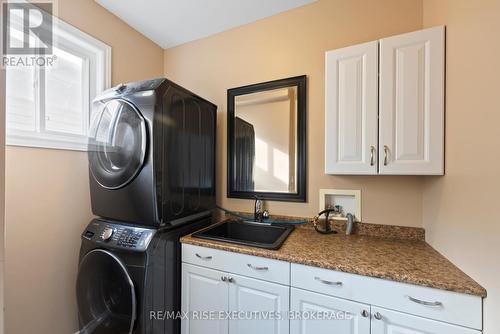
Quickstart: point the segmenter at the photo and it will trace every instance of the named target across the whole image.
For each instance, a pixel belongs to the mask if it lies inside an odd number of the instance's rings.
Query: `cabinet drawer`
[[[424,334],[481,334],[481,332],[476,330],[424,318],[393,311],[377,307],[372,307],[372,317],[373,319],[371,328],[373,333],[401,333]]]
[[[415,315],[427,318],[459,325],[480,330],[482,329],[482,299],[477,296],[463,294],[442,290],[358,275],[296,264],[291,264],[291,286],[333,296],[340,297]]]
[[[360,288],[372,300],[371,304],[423,317],[459,325],[479,330],[482,330],[482,299],[477,296],[457,293],[443,290],[378,279],[359,276],[358,280]]]
[[[353,299],[353,275],[326,269],[296,264],[291,264],[291,286],[332,296],[348,299]]]
[[[245,276],[286,285],[290,285],[290,264],[287,262],[265,258],[242,254],[186,244],[182,244],[182,260],[183,262],[237,274]]]

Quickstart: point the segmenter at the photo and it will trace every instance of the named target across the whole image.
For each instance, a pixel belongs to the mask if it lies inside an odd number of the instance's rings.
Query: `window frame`
[[[89,81],[84,83],[83,96],[84,105],[83,126],[88,130],[90,125],[92,100],[103,91],[111,87],[111,56],[112,48],[108,45],[87,34],[65,22],[53,16],[53,43],[55,47],[84,59],[84,69],[88,74],[83,76]],[[10,128],[6,121],[6,145],[34,147],[52,149],[59,149],[83,151],[87,151],[87,134],[80,135],[47,130],[45,126],[46,105],[44,92],[46,85],[45,68],[35,68],[35,78],[37,78],[37,85],[34,89],[37,96],[35,108],[36,130],[30,131]],[[87,83],[89,88],[86,92]]]

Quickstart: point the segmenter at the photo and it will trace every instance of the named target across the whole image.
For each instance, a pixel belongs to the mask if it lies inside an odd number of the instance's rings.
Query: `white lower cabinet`
[[[239,312],[240,314],[229,321],[229,333],[246,334],[289,334],[289,321],[287,317],[282,317],[289,311],[289,287],[277,284],[236,275],[231,275],[232,281],[229,285],[229,308],[230,312]]]
[[[289,334],[289,321],[287,317],[279,318],[289,311],[289,287],[282,285],[211,269],[183,263],[182,268],[182,311],[189,315],[188,319],[183,319],[181,327],[182,334],[220,334],[224,333],[235,334]]]
[[[290,334],[411,334],[480,334],[480,331],[407,314],[373,306],[294,288],[291,287],[291,314],[301,315],[302,319],[291,319],[290,324]]]
[[[220,279],[224,275],[218,271],[182,263],[182,289],[181,306],[183,312],[189,312],[189,319],[183,319],[181,325],[181,332],[184,334],[228,334],[228,323],[227,319],[201,319],[202,312],[228,311],[229,286]]]
[[[481,334],[482,324],[482,301],[481,297],[386,280],[263,258],[184,244],[182,259],[182,310],[190,316],[182,320],[181,334]]]
[[[482,332],[458,326],[402,313],[381,308],[376,307],[372,307],[372,329],[371,334],[479,334]]]
[[[350,301],[320,294],[299,289],[291,288],[291,315],[299,318],[290,320],[290,334],[370,334],[370,306],[365,304]]]

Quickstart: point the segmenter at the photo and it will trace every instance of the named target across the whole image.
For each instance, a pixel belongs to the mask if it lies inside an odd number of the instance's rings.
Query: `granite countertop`
[[[407,240],[383,238],[363,235],[355,235],[335,234],[323,235],[308,227],[296,227],[279,250],[271,250],[195,238],[190,235],[181,238],[182,243],[190,244],[234,252],[269,258],[344,272],[379,278],[484,297],[487,291],[424,241],[420,240]]]

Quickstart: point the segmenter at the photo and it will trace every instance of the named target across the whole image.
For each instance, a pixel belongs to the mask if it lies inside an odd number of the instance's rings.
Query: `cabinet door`
[[[290,322],[290,334],[370,334],[370,306],[363,304],[294,288],[291,288],[291,312],[292,317],[302,317],[302,319],[296,319],[292,318]],[[326,319],[320,320],[316,318],[327,315]],[[343,314],[347,315],[342,319]]]
[[[378,108],[378,40],[368,43],[326,52],[325,105],[325,174],[377,174]]]
[[[384,174],[439,175],[444,174],[444,27],[438,27],[382,39],[380,40],[379,129],[379,173]]]
[[[239,316],[234,318],[229,321],[229,334],[289,334],[289,320],[287,316],[289,309],[289,287],[274,283],[254,279],[241,276],[228,274],[231,278],[229,285],[229,311],[240,312]]]
[[[372,307],[372,330],[371,334],[480,334],[482,332],[437,321],[410,315],[407,314],[376,307]]]
[[[228,308],[228,300],[229,288],[227,283],[220,280],[225,274],[221,272],[209,269],[182,263],[182,296],[181,307],[183,312],[200,312],[197,320],[191,314],[188,319],[183,319],[181,325],[181,332],[184,334],[228,334],[228,321],[223,319],[202,319],[201,312],[205,311],[216,312],[227,312]]]

